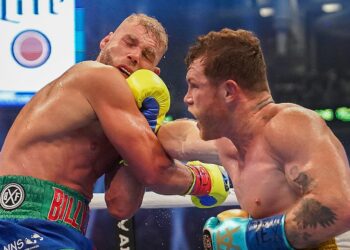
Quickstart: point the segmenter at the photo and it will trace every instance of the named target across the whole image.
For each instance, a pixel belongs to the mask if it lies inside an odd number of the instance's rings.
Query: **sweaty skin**
[[[187,148],[191,148],[191,144],[198,148],[201,142],[205,152],[216,145],[219,158],[221,163],[229,174],[240,206],[254,218],[262,218],[280,214],[286,214],[285,229],[288,240],[295,248],[303,248],[316,245],[330,238],[349,230],[350,218],[349,214],[350,204],[350,172],[349,165],[344,148],[323,120],[314,112],[294,104],[274,104],[269,91],[258,93],[245,93],[240,89],[233,86],[234,82],[230,80],[216,87],[204,74],[202,60],[196,59],[190,66],[187,74],[188,90],[184,100],[189,110],[197,120],[197,124],[192,121],[174,121],[171,126],[172,131],[190,131],[191,135],[184,135],[176,137],[160,137],[161,143],[174,159],[186,154],[182,151],[169,150],[170,145],[185,144]],[[233,97],[240,102],[239,108],[232,103]],[[191,137],[191,141],[182,139]],[[176,139],[181,142],[168,141]]]
[[[170,160],[166,157],[155,136],[149,128],[148,124],[137,108],[130,90],[125,82],[124,77],[115,68],[91,61],[78,64],[68,71],[62,76],[45,87],[25,106],[16,119],[8,134],[2,150],[0,175],[28,175],[57,182],[72,188],[91,198],[93,185],[98,177],[111,170],[121,158],[117,148],[126,156],[129,164],[140,165],[139,160],[145,158],[150,169],[159,161],[161,165],[172,164]],[[151,151],[145,146],[150,146],[160,158],[151,159]],[[138,152],[138,157],[134,157],[131,148]],[[143,147],[136,144],[144,139]],[[128,143],[130,148],[125,147]],[[150,156],[145,156],[148,152]]]
[[[170,156],[175,159],[180,159],[184,161],[188,161],[197,160],[208,163],[218,164],[220,165],[217,149],[213,141],[206,142],[199,139],[199,135],[196,121],[188,119],[178,119],[178,120],[164,124],[160,128],[157,134],[157,136],[162,145]]]
[[[101,52],[97,60],[80,63],[72,67],[61,76],[41,89],[20,112],[7,135],[0,156],[0,175],[19,175],[30,176],[58,183],[80,192],[88,198],[92,198],[94,184],[99,177],[106,173],[106,201],[111,214],[119,218],[130,217],[140,206],[144,192],[144,186],[148,186],[155,191],[164,194],[184,194],[192,184],[192,174],[188,169],[181,166],[176,167],[174,162],[169,159],[143,116],[138,109],[130,89],[125,79],[131,73],[140,68],[145,68],[160,73],[156,66],[164,51],[155,41],[154,37],[135,21],[123,22],[115,31],[111,33],[100,42]],[[123,158],[129,166],[118,167],[118,162]]]

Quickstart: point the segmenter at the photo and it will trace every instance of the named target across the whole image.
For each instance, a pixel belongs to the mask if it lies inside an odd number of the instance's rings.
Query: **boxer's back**
[[[60,183],[77,190],[89,196],[94,182],[112,163],[116,158],[116,152],[106,138],[91,106],[85,97],[82,85],[86,84],[83,71],[91,65],[87,64],[77,64],[60,77],[49,84],[39,91],[21,111],[12,126],[7,136],[1,153],[0,166],[0,175],[27,175]]]

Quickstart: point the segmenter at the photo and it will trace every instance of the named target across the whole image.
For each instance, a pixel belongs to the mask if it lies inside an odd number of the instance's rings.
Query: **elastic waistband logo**
[[[54,192],[49,211],[47,216],[48,220],[53,221],[62,222],[69,225],[85,234],[88,218],[89,208],[87,204],[82,200],[81,200],[76,197],[72,196],[65,192],[61,189],[53,187]]]
[[[5,210],[13,210],[19,207],[23,202],[25,198],[25,192],[23,188],[20,184],[16,183],[10,183],[6,185],[5,185],[2,190],[0,196],[0,206]]]

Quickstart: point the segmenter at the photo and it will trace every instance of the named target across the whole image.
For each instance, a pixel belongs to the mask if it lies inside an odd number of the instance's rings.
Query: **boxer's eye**
[[[145,59],[152,63],[153,63],[155,59],[155,53],[152,51],[148,49],[144,50],[142,54]]]

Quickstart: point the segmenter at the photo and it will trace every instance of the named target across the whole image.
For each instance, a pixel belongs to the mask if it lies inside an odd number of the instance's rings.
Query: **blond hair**
[[[154,18],[141,13],[133,13],[124,20],[124,22],[131,22],[135,21],[146,29],[146,31],[151,33],[156,39],[158,44],[163,50],[162,49],[163,54],[167,51],[168,47],[168,36],[165,29],[161,23],[156,19]]]

